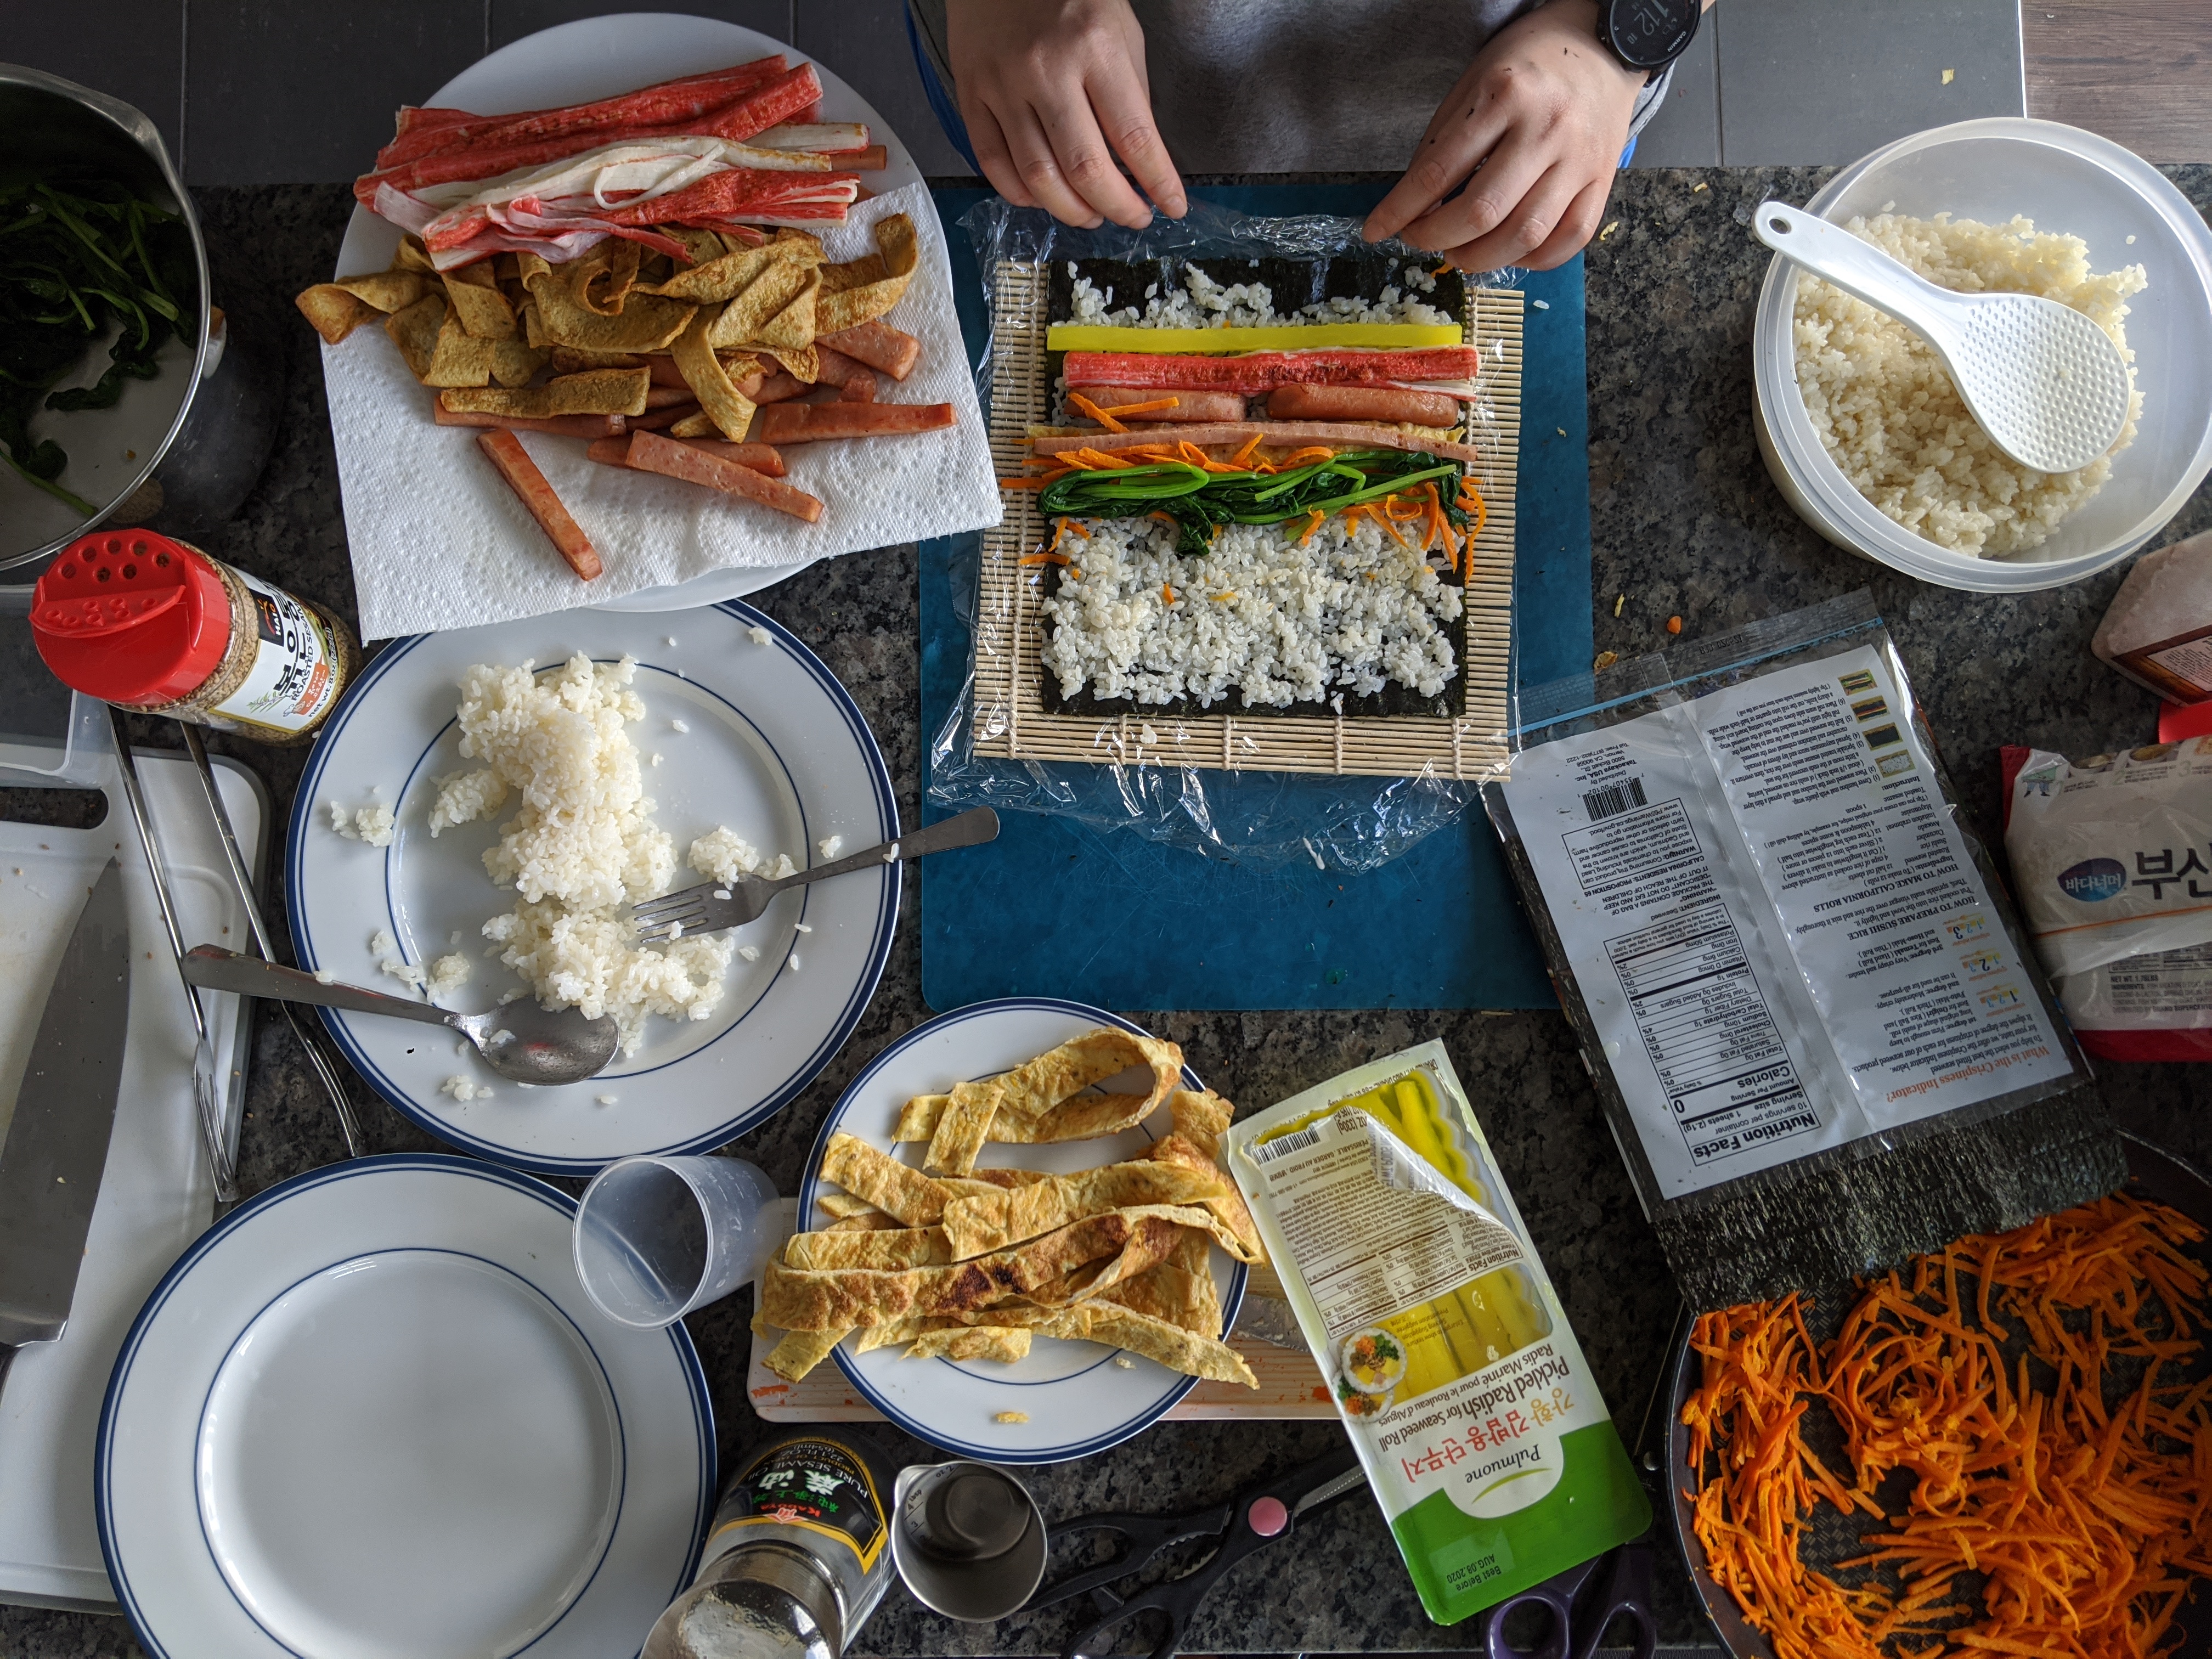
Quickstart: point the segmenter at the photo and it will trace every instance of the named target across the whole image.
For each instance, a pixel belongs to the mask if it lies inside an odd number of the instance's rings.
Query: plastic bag
[[[1639,1534],[1650,1525],[1650,1506],[1571,1327],[1441,1042],[1434,1041],[1358,1067],[1231,1127],[1228,1161],[1254,1218],[1430,1619],[1449,1626]]]
[[[1017,633],[1016,603],[1040,603],[1058,585],[1036,495],[1011,491],[1006,523],[981,537],[977,565],[955,573],[959,614],[971,631],[969,674],[951,714],[931,739],[928,797],[948,808],[981,805],[1066,817],[1237,862],[1373,870],[1460,817],[1476,802],[1480,780],[1504,758],[1502,720],[1468,713],[1452,682],[1425,704],[1401,684],[1324,686],[1334,705],[1307,719],[1186,696],[1156,708],[1124,698],[1057,724],[1054,742],[1031,744],[1014,691],[1017,672],[1052,677]],[[1037,362],[1056,284],[1066,313],[1084,260],[1152,264],[1145,292],[1096,294],[1104,307],[1179,306],[1246,326],[1265,320],[1229,260],[1265,283],[1274,317],[1358,317],[1361,305],[1407,309],[1461,295],[1462,279],[1403,245],[1363,243],[1358,220],[1320,216],[1260,219],[1199,202],[1181,222],[1158,218],[1141,232],[1108,224],[1084,231],[994,198],[961,220],[975,244],[992,326],[1009,325],[982,355],[977,389],[987,408],[1019,409],[1030,426],[1068,419],[1063,385],[1041,385]],[[1449,712],[1460,732],[1437,760],[1393,753],[1377,763],[1358,725],[1335,716]],[[1494,441],[1502,427],[1482,378],[1467,405],[1468,443]],[[1457,634],[1455,680],[1468,682],[1465,633]],[[999,450],[1004,472],[1019,471],[1023,452]],[[1189,261],[1205,261],[1194,300]],[[1433,577],[1437,587],[1459,586],[1456,573]],[[1090,706],[1071,699],[1056,711],[1073,714]]]
[[[1960,811],[1887,633],[1863,592],[1629,665],[1625,674],[1524,697],[1511,780],[1486,792],[1492,816],[1633,1180],[1686,1297],[1702,1310],[1819,1286],[2104,1194],[2124,1177],[2124,1161],[1986,854]]]
[[[2123,1060],[2212,1060],[2212,736],[2069,763],[2059,754],[2008,746],[2001,752],[2006,796],[2005,842],[2014,884],[2038,950],[2080,1042],[2094,1055]]]

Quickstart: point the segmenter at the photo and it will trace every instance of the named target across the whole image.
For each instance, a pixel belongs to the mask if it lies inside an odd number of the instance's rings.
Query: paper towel
[[[787,446],[789,481],[826,503],[822,520],[811,525],[750,501],[658,476],[590,462],[583,440],[531,432],[519,437],[602,556],[605,571],[589,584],[577,579],[477,446],[477,429],[435,425],[432,390],[417,384],[381,327],[363,326],[340,345],[324,347],[325,369],[363,637],[378,639],[587,607],[639,589],[682,582],[721,568],[785,565],[994,526],[1001,512],[987,435],[963,346],[941,225],[925,185],[917,183],[853,206],[847,224],[817,232],[834,262],[874,251],[873,223],[890,213],[908,213],[919,236],[919,269],[888,320],[921,340],[921,361],[905,382],[878,377],[884,402],[953,404],[958,419],[951,430]]]

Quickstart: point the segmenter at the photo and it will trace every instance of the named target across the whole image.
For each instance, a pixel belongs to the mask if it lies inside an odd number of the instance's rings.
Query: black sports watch
[[[1627,67],[1654,77],[1687,50],[1698,29],[1703,10],[1701,0],[1599,0],[1597,27],[1598,39]]]

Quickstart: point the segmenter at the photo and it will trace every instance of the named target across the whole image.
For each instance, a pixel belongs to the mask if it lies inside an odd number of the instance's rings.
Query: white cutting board
[[[21,1349],[0,1389],[0,1601],[115,1610],[93,1512],[94,1441],[109,1374],[133,1317],[169,1265],[211,1221],[213,1193],[194,1118],[190,1083],[194,1034],[136,832],[115,780],[113,758],[100,757],[110,811],[97,829],[76,831],[0,821],[0,1133],[3,1133],[53,977],[92,882],[110,855],[121,863],[129,906],[133,970],[123,1075],[111,1146],[67,1328],[60,1341]],[[140,750],[139,769],[187,944],[210,942],[250,950],[248,924],[228,878],[216,833],[190,762]],[[267,815],[259,782],[235,763],[216,759],[222,792],[250,867],[257,868]],[[239,999],[224,994],[205,1000],[236,1139],[241,1091]],[[124,1039],[125,1033],[87,1030],[88,1042]]]

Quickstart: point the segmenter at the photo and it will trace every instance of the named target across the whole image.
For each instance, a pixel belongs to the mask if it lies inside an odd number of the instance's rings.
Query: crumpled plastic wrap
[[[945,807],[985,806],[1074,818],[1098,830],[1123,829],[1210,857],[1266,866],[1303,865],[1354,872],[1375,869],[1458,819],[1479,801],[1481,777],[1431,768],[1414,775],[1352,775],[1333,771],[1244,770],[1182,762],[1176,756],[1194,721],[1233,712],[1238,734],[1285,716],[1237,712],[1224,703],[1099,716],[1087,748],[1096,761],[981,754],[978,745],[1004,736],[1015,714],[1005,692],[1011,677],[976,672],[1015,647],[1010,615],[982,578],[986,563],[1036,551],[1009,538],[983,537],[978,554],[954,569],[956,611],[969,631],[969,673],[951,714],[930,738],[927,796]],[[975,247],[989,319],[1019,317],[1035,326],[1048,301],[1048,283],[1036,277],[1002,295],[1001,275],[1008,265],[1051,266],[1072,260],[1242,259],[1321,261],[1352,253],[1426,263],[1435,258],[1395,243],[1364,243],[1358,220],[1326,216],[1261,218],[1198,201],[1182,221],[1158,217],[1142,231],[1107,224],[1085,231],[994,198],[959,221]],[[981,357],[976,387],[988,412],[995,393],[1020,398],[1036,384],[1034,356],[1020,356],[995,337]],[[1323,299],[1319,263],[1310,294],[1274,293],[1279,315]],[[1484,398],[1468,404],[1469,437],[1498,426],[1498,415]],[[994,455],[1003,476],[1019,471],[1023,453],[996,441]],[[1491,286],[1510,286],[1517,271],[1485,277]],[[1055,388],[1045,387],[1045,408],[1057,404]],[[1503,751],[1504,733],[1484,732]]]

